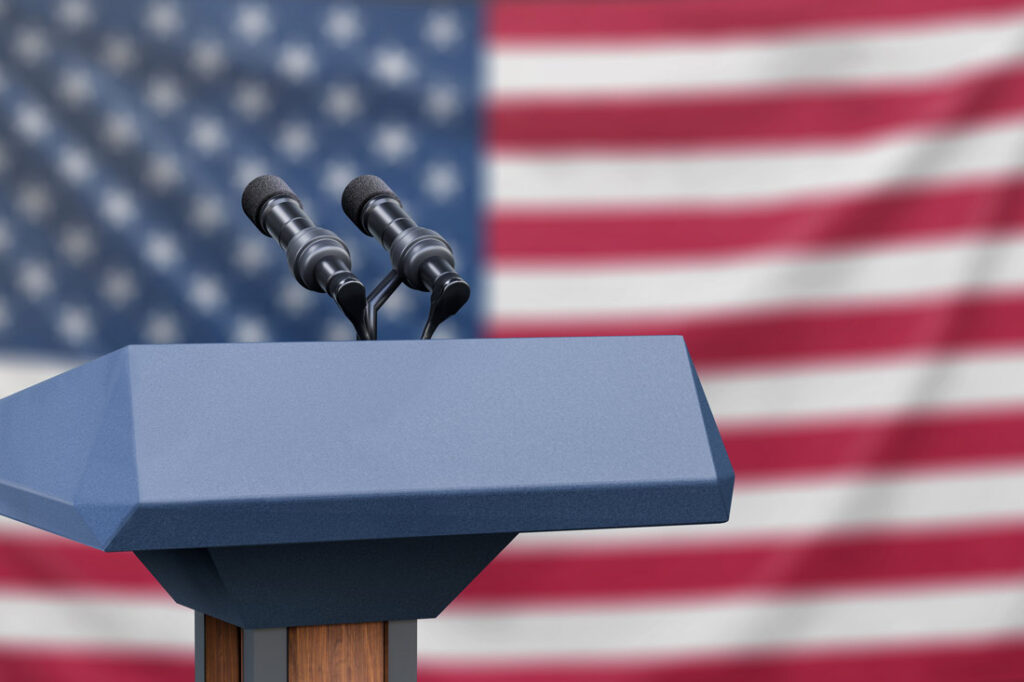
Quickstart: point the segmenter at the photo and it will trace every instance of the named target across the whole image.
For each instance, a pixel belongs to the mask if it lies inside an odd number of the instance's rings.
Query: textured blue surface
[[[488,534],[274,545],[138,551],[137,556],[176,602],[243,628],[262,628],[394,620],[413,620],[436,617],[512,539],[515,534]]]
[[[105,550],[140,550],[274,544],[726,521],[733,475],[681,337],[600,338],[138,346],[126,348],[0,401],[0,513]]]

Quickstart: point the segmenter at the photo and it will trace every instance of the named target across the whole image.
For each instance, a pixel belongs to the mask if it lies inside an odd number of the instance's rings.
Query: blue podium
[[[415,620],[436,617],[519,532],[724,522],[729,513],[734,475],[682,337],[593,338],[128,346],[0,401],[0,513],[104,551],[132,551],[177,602],[197,611],[197,679],[254,681],[415,680]],[[324,665],[310,665],[306,631],[335,652],[369,637],[383,656],[373,674],[323,672]],[[329,630],[346,624],[361,624],[358,630]]]

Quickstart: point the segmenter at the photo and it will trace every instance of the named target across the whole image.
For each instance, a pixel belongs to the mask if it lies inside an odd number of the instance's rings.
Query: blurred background
[[[469,307],[439,330],[446,337],[636,334],[685,334],[738,475],[732,520],[727,525],[523,535],[438,619],[420,622],[420,676],[427,682],[758,680],[1024,680],[1024,18],[1021,0],[710,1],[702,0],[425,2],[0,0],[0,394],[6,394],[128,343],[348,340],[353,332],[330,301],[295,284],[277,247],[253,228],[237,204],[247,180],[268,171],[286,178],[318,223],[336,229],[354,250],[355,272],[371,286],[387,271],[386,253],[345,221],[337,201],[347,181],[362,172],[383,175],[419,221],[447,236],[475,293]],[[130,555],[103,555],[0,518],[0,681],[191,680],[192,622]],[[401,294],[384,308],[382,338],[413,338],[426,315],[426,297]]]

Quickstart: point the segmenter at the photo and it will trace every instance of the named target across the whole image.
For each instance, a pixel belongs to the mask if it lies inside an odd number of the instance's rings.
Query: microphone
[[[364,322],[364,311],[366,307],[365,286],[352,272],[351,254],[343,241],[334,232],[316,226],[305,212],[301,202],[284,180],[272,175],[263,175],[252,180],[244,190],[241,200],[243,211],[263,234],[275,240],[285,252],[291,271],[302,286],[313,291],[326,293],[333,298],[356,329],[359,339],[367,338]]]
[[[437,232],[418,225],[404,210],[400,199],[380,177],[362,174],[346,186],[341,199],[343,211],[363,233],[376,239],[389,253],[393,269],[387,278],[371,293],[367,308],[367,326],[375,333],[376,311],[394,290],[400,280],[413,289],[431,292],[430,312],[421,338],[430,338],[438,325],[462,308],[470,296],[470,285],[455,271],[455,260],[451,247]]]

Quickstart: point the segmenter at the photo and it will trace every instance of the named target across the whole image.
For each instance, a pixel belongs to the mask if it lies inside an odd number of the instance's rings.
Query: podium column
[[[196,611],[196,682],[416,682],[416,621],[398,621],[258,629],[243,629]]]

